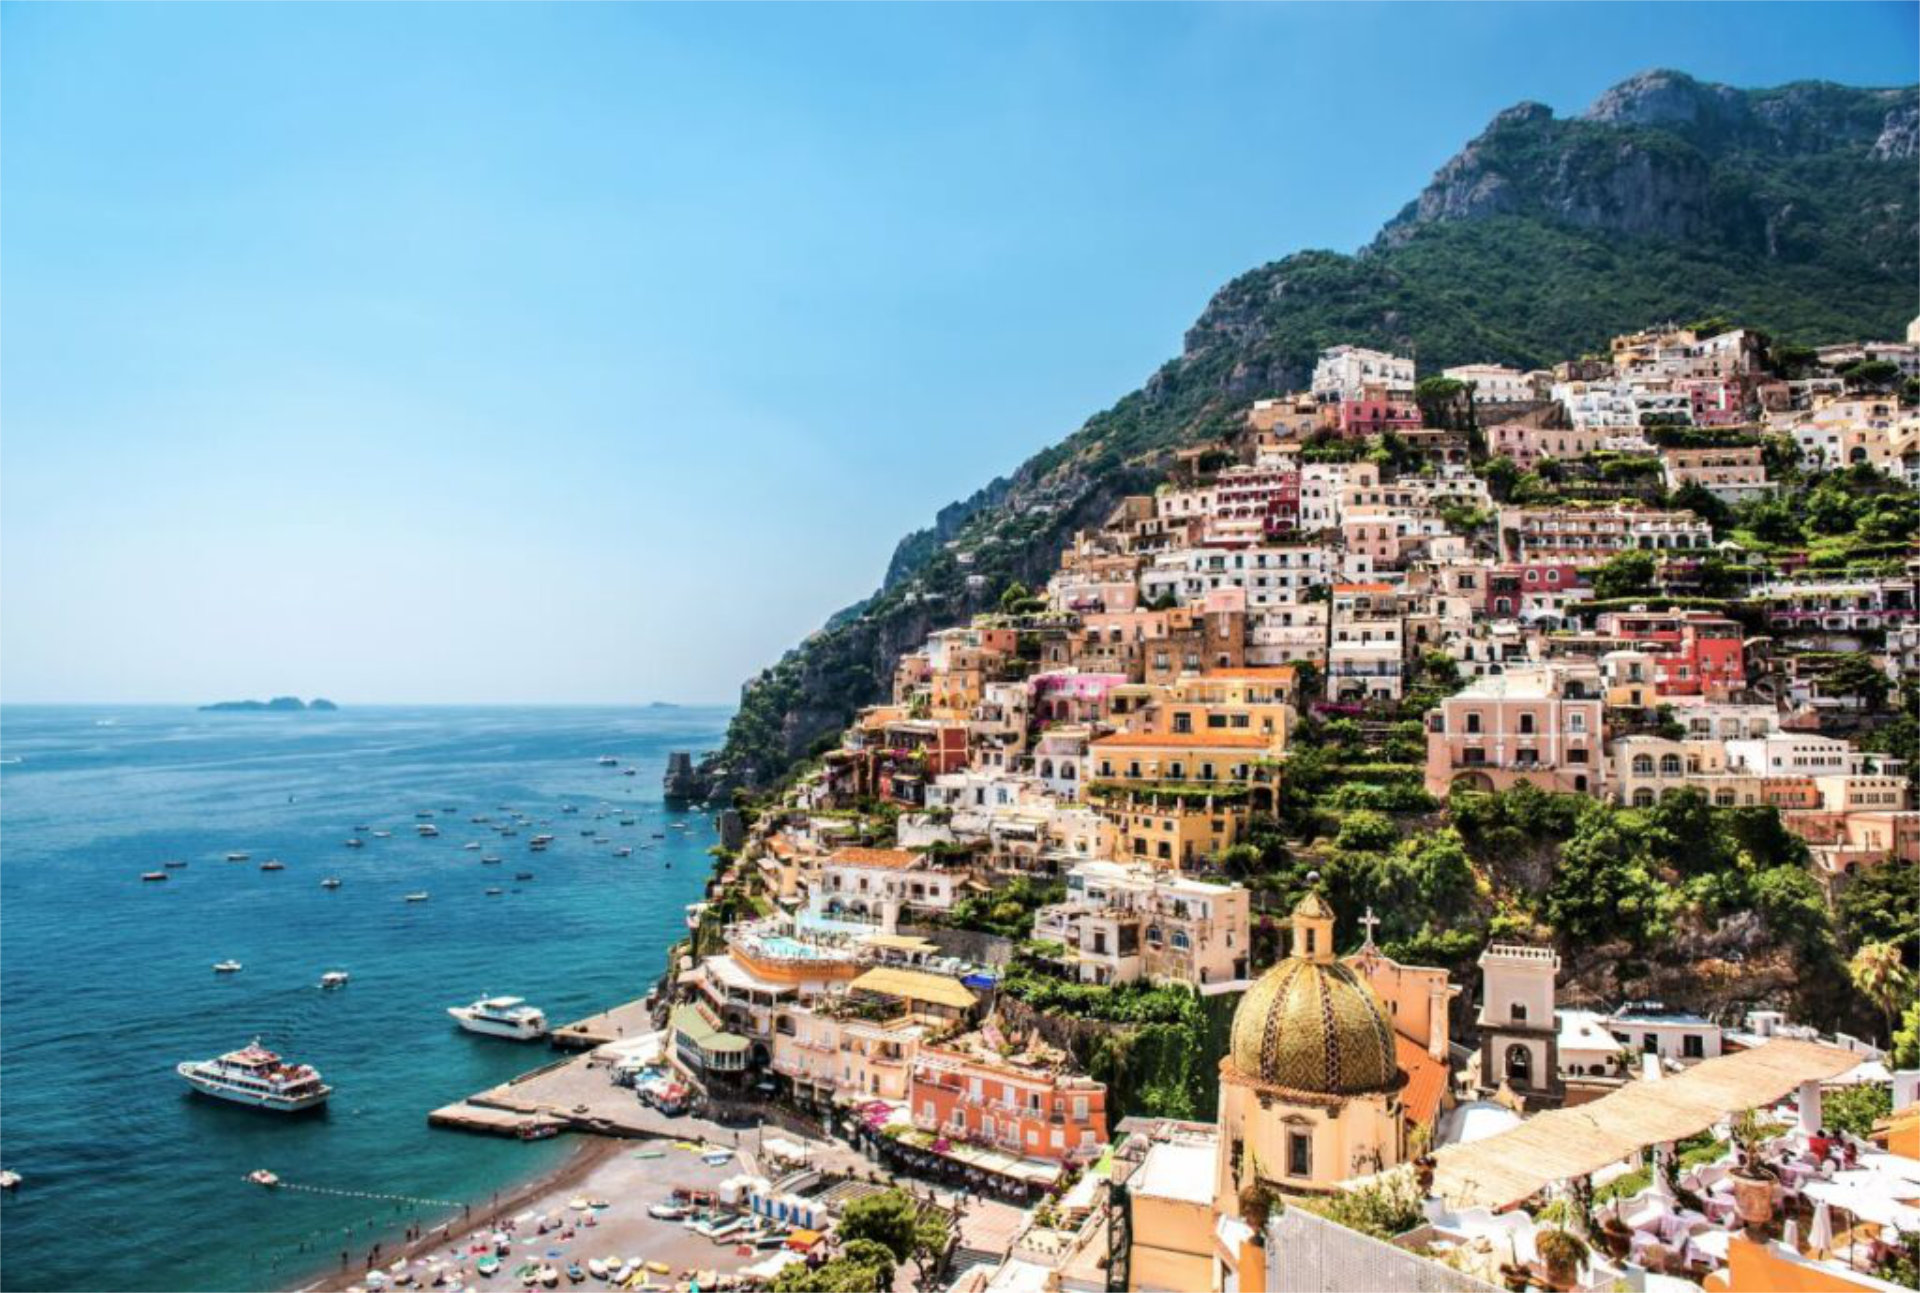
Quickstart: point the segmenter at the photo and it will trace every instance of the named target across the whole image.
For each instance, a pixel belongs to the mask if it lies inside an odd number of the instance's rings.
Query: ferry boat
[[[208,1060],[182,1062],[175,1069],[195,1090],[211,1097],[281,1113],[297,1112],[323,1105],[333,1091],[311,1066],[284,1063],[279,1055],[262,1047],[257,1038],[245,1048]]]
[[[481,999],[469,1006],[448,1008],[448,1012],[466,1031],[518,1040],[534,1040],[547,1035],[548,1027],[544,1012],[517,996],[501,996]]]

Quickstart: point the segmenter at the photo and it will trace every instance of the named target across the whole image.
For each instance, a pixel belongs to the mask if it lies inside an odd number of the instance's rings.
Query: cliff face
[[[844,611],[746,686],[724,750],[706,765],[721,786],[769,781],[888,691],[894,658],[937,629],[995,604],[1006,583],[1043,581],[1075,529],[1096,523],[1126,494],[1151,488],[1172,448],[1221,432],[1252,399],[1305,386],[1318,349],[1345,341],[1414,352],[1424,374],[1458,362],[1493,361],[1532,367],[1605,346],[1610,335],[1660,321],[1721,314],[1799,342],[1899,336],[1916,310],[1920,91],[1808,83],[1746,91],[1657,70],[1616,85],[1580,117],[1562,121],[1539,103],[1504,110],[1358,255],[1308,250],[1248,272],[1221,288],[1186,335],[1182,352],[1133,392],[1013,473],[940,512],[934,523],[899,543],[876,595]]]

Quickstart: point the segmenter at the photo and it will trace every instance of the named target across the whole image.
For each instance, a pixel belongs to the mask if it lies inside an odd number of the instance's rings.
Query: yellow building
[[[1292,955],[1265,973],[1243,997],[1233,1020],[1229,1053],[1221,1065],[1219,1150],[1216,1156],[1214,1208],[1223,1221],[1215,1230],[1215,1288],[1265,1288],[1264,1252],[1243,1209],[1258,1212],[1261,1197],[1326,1194],[1346,1180],[1396,1166],[1406,1157],[1405,1119],[1400,1096],[1407,1079],[1398,1061],[1399,1046],[1388,1010],[1357,973],[1334,957],[1332,911],[1318,895],[1310,894],[1294,909]]]

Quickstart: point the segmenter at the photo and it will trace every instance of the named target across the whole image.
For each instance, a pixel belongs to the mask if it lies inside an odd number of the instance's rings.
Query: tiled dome
[[[1384,1007],[1368,986],[1350,969],[1330,957],[1308,956],[1297,952],[1269,970],[1246,992],[1234,1015],[1229,1055],[1237,1072],[1263,1084],[1316,1094],[1345,1095],[1394,1089],[1399,1080],[1394,1034]],[[1331,919],[1319,897],[1310,895],[1296,911],[1296,918]]]

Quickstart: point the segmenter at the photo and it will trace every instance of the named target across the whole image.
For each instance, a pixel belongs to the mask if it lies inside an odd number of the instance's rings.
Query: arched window
[[[1716,792],[1715,801],[1716,806],[1725,807],[1735,806],[1736,802],[1735,792],[1728,789],[1723,789]]]
[[[1508,1046],[1506,1053],[1506,1076],[1509,1081],[1524,1085],[1531,1085],[1532,1057],[1530,1049],[1521,1043]]]
[[[1682,766],[1679,756],[1671,753],[1662,756],[1660,760],[1660,771],[1662,776],[1674,776],[1680,774]]]
[[[1647,787],[1639,787],[1633,793],[1632,802],[1635,807],[1645,807],[1653,805],[1655,801],[1655,795],[1652,789]]]
[[[1654,766],[1651,756],[1642,754],[1635,756],[1632,761],[1632,773],[1637,776],[1647,776],[1652,774]]]

